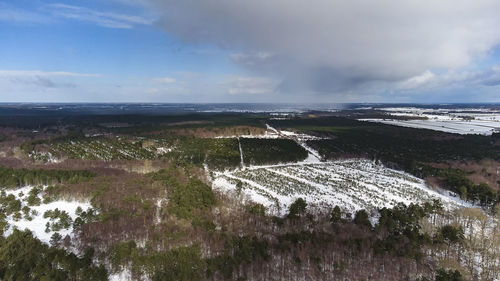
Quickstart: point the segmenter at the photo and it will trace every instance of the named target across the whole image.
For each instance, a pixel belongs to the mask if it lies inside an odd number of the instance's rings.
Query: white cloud
[[[371,1],[367,0],[313,0],[309,1],[295,0],[261,0],[245,1],[223,0],[204,1],[190,0],[177,1],[171,0],[151,0],[162,13],[160,25],[170,33],[187,42],[196,43],[211,43],[236,52],[229,59],[250,69],[259,75],[273,73],[284,78],[279,90],[284,91],[342,92],[377,80],[396,84],[406,80],[406,87],[428,83],[433,69],[456,70],[469,66],[479,57],[485,56],[491,49],[500,44],[500,0],[439,0],[410,0],[406,1],[390,0]]]
[[[46,5],[54,16],[55,16],[97,24],[97,25],[110,28],[117,28],[126,29],[131,28],[137,25],[148,25],[152,23],[153,19],[144,18],[140,16],[123,14],[111,12],[105,12],[97,11],[84,7],[70,5],[58,3]]]
[[[222,83],[221,82],[221,86],[226,89],[227,93],[233,95],[252,94],[250,95],[259,94],[263,94],[270,93],[274,92],[278,84],[275,80],[269,78],[261,77],[253,77],[235,76]]]
[[[30,11],[13,7],[4,3],[0,3],[0,21],[5,22],[19,24],[37,24],[46,23],[50,22],[50,19],[43,15]]]
[[[177,80],[175,78],[169,77],[162,77],[158,78],[153,78],[152,81],[153,83],[166,84],[171,84],[176,82]]]
[[[97,77],[100,75],[96,74],[92,74],[78,73],[73,72],[55,71],[50,71],[28,70],[0,70],[0,77],[16,77],[37,76],[39,77],[58,76],[83,77]]]
[[[419,75],[410,78],[399,83],[397,88],[402,89],[404,90],[417,88],[422,86],[427,85],[434,79],[435,79],[436,75],[430,71],[425,71],[425,72]]]

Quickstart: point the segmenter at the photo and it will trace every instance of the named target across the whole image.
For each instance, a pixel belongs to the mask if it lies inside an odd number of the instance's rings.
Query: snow
[[[156,203],[157,209],[156,208],[155,219],[155,224],[157,225],[161,223],[161,212],[162,204],[164,199],[163,198],[159,198]]]
[[[361,121],[375,122],[399,126],[405,127],[416,128],[429,129],[433,130],[459,134],[473,134],[490,135],[495,132],[500,132],[500,121],[496,122],[490,122],[482,120],[470,120],[472,121],[464,120],[460,121],[450,120],[442,120],[444,119],[436,120],[433,119],[429,120],[405,120],[383,119],[358,119]]]
[[[156,153],[161,155],[164,154],[165,154],[172,151],[172,148],[161,147],[157,147],[156,149]]]
[[[291,203],[301,196],[314,208],[329,209],[337,205],[347,211],[352,212],[362,209],[370,211],[384,207],[392,207],[398,203],[408,204],[413,203],[421,204],[435,199],[441,200],[446,209],[450,209],[468,205],[464,202],[440,190],[433,190],[426,186],[424,181],[401,171],[393,170],[369,160],[361,159],[344,160],[314,163],[301,163],[247,167],[243,170],[216,172],[213,183],[214,189],[225,190],[236,190],[236,184],[239,180],[243,185],[242,192],[247,195],[255,202],[260,203],[267,207],[269,212],[278,215],[285,215]]]
[[[245,167],[244,160],[244,156],[240,140],[238,137],[238,142],[240,155],[241,161],[241,167],[243,168]]]
[[[291,139],[295,141],[305,149],[308,153],[308,156],[304,161],[300,162],[304,164],[309,163],[319,163],[321,162],[321,158],[318,152],[306,145],[306,141],[308,140],[312,140],[321,139],[321,138],[316,137],[305,134],[298,134],[294,132],[282,130],[278,130],[274,128],[267,124],[266,125],[267,129],[273,132],[274,132],[279,136],[283,136],[286,138]]]
[[[449,109],[430,109],[411,107],[401,107],[397,108],[377,108],[388,113],[388,118],[380,119],[358,119],[362,121],[377,122],[387,124],[415,128],[421,128],[459,134],[471,134],[490,135],[496,132],[500,132],[500,112],[492,109],[479,108]],[[392,118],[390,116],[417,118],[424,118],[420,119],[401,120]]]
[[[117,281],[132,280],[132,274],[130,270],[130,268],[125,268],[120,271],[109,275],[109,281]]]
[[[67,212],[73,221],[77,218],[76,211],[79,206],[84,211],[92,207],[89,202],[85,202],[61,200],[54,201],[44,205],[41,195],[39,193],[39,197],[42,201],[42,203],[38,206],[29,206],[31,210],[36,210],[37,215],[31,217],[34,218],[30,221],[24,218],[17,221],[14,220],[12,215],[7,218],[9,224],[9,228],[5,234],[7,236],[11,234],[14,227],[20,230],[30,229],[34,235],[43,242],[49,243],[51,237],[55,231],[45,232],[46,224],[51,219],[47,218],[43,218],[43,215],[46,211],[58,209]],[[22,201],[22,207],[27,206],[26,200],[30,191],[34,187],[30,186],[26,186],[15,190],[6,190],[7,195],[12,194]],[[71,225],[68,229],[63,229],[57,232],[64,238],[67,235],[73,236],[73,229]],[[22,191],[23,196],[19,196]]]

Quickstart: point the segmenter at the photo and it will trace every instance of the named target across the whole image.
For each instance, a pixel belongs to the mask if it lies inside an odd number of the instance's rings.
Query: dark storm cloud
[[[367,83],[403,81],[420,76],[434,69],[452,70],[466,67],[500,43],[500,2],[495,0],[445,0],[439,1],[423,0],[395,1],[383,0],[379,1],[357,0],[348,1],[315,0],[311,1],[291,0],[257,0],[249,1],[227,0],[198,1],[194,0],[173,1],[165,0],[151,0],[161,14],[160,26],[182,40],[195,44],[213,44],[236,51],[229,57],[232,61],[260,74],[273,74],[283,79],[280,89],[307,89],[311,91],[332,92],[361,87]]]

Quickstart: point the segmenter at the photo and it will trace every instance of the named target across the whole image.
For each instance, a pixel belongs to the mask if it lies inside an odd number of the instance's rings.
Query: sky
[[[500,0],[349,0],[79,0],[65,1],[25,0],[0,1],[0,102],[137,102],[170,103],[270,102],[297,103],[391,102],[404,103],[500,102]]]

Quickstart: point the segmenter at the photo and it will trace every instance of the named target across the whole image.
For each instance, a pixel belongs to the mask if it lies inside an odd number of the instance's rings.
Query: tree
[[[289,210],[288,218],[292,219],[296,219],[300,217],[306,210],[307,204],[305,200],[301,198],[299,198],[295,200],[295,202],[290,205]]]
[[[243,188],[243,184],[241,180],[237,180],[236,187],[237,193],[238,195],[241,194],[242,188]]]
[[[55,232],[51,237],[50,241],[50,245],[54,247],[60,246],[59,245],[61,241],[62,237],[58,232],[57,232]]]
[[[334,224],[342,222],[342,212],[339,206],[336,205],[333,209],[331,213],[330,221]]]
[[[369,217],[367,212],[364,210],[360,210],[356,212],[354,220],[354,223],[361,226],[365,226],[371,228],[371,222],[369,221]]]
[[[247,211],[252,214],[254,215],[261,216],[265,216],[266,208],[265,206],[259,203],[256,203],[255,205],[247,207]]]
[[[439,269],[437,272],[436,276],[435,281],[462,281],[463,279],[461,273],[457,270],[451,270]]]
[[[461,186],[460,189],[460,196],[462,200],[467,200],[467,188],[465,186]]]
[[[446,225],[441,228],[441,234],[444,240],[447,244],[451,244],[459,242],[464,239],[464,233],[462,228],[460,227],[455,227],[451,225]]]

